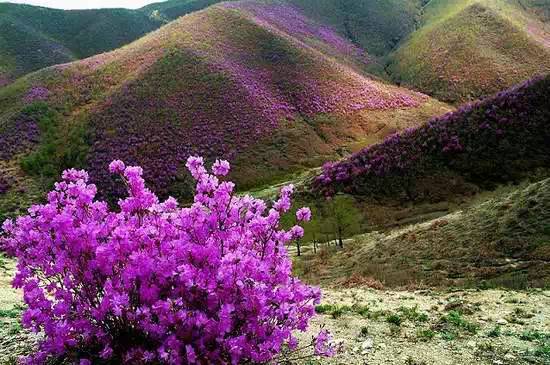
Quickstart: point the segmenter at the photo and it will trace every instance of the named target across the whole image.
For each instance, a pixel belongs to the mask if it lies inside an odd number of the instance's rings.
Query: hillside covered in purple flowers
[[[550,168],[550,102],[550,75],[533,79],[478,102],[464,105],[457,110],[431,120],[426,124],[388,137],[384,142],[366,148],[343,161],[324,164],[322,173],[313,182],[314,189],[327,195],[343,192],[362,195],[403,198],[409,200],[442,200],[449,194],[467,191],[474,185],[479,190],[490,188],[496,184],[512,181],[519,181],[537,168]]]

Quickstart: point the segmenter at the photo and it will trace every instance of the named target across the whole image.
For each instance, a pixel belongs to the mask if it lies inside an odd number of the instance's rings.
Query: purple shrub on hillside
[[[227,161],[217,161],[212,168],[218,176],[207,174],[202,158],[192,157],[187,160],[187,168],[197,182],[194,202],[189,208],[180,208],[173,197],[161,202],[145,185],[140,167],[127,167],[120,161],[111,162],[109,171],[119,176],[128,190],[128,197],[119,201],[117,211],[111,211],[107,203],[95,200],[96,186],[89,184],[86,171],[68,170],[63,173],[63,178],[48,195],[46,204],[30,207],[28,216],[4,222],[0,245],[18,259],[18,270],[13,282],[15,288],[22,288],[28,308],[21,317],[25,328],[45,334],[37,352],[28,359],[30,364],[42,364],[50,358],[72,363],[191,364],[263,363],[276,360],[285,346],[297,350],[298,343],[292,332],[305,330],[320,298],[320,290],[305,285],[292,275],[286,244],[304,234],[299,225],[287,231],[280,229],[279,220],[291,207],[292,186],[284,187],[270,210],[263,201],[246,196],[235,196],[233,183],[220,180],[230,171]],[[310,345],[316,355],[333,355],[336,349],[325,330]],[[309,210],[301,209],[300,219],[309,219]]]
[[[38,101],[45,101],[48,97],[50,95],[50,91],[46,88],[41,86],[33,86],[27,93],[24,97],[23,99],[25,103],[30,103]]]
[[[24,151],[39,141],[40,134],[40,130],[36,122],[33,117],[25,114],[21,114],[14,119],[7,128],[0,132],[0,159],[5,160],[10,160],[15,155]]]
[[[325,164],[322,172],[313,183],[314,190],[327,195],[340,191],[371,195],[386,193],[395,196],[401,191],[410,190],[418,177],[450,171],[463,177],[467,180],[480,184],[510,180],[536,167],[550,165],[550,135],[548,124],[550,117],[550,76],[531,80],[479,102],[465,105],[458,110],[434,119],[423,126],[390,136],[382,143],[367,148],[340,162]]]

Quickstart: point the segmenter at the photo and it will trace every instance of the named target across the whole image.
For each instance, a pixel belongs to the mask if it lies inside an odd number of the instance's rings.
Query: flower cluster
[[[31,364],[42,364],[49,358],[58,358],[82,364],[110,361],[114,363],[160,363],[171,364],[267,362],[287,347],[296,349],[297,343],[292,331],[306,329],[320,298],[320,290],[305,285],[292,275],[286,244],[304,233],[298,225],[287,231],[279,229],[279,217],[289,210],[292,187],[283,188],[279,199],[269,209],[263,201],[246,196],[234,196],[234,183],[219,180],[230,170],[227,161],[215,161],[213,175],[207,172],[202,158],[190,157],[186,165],[197,182],[194,203],[189,207],[181,209],[173,197],[162,202],[145,186],[141,168],[129,166],[118,160],[111,163],[108,170],[120,176],[128,190],[128,197],[119,201],[119,211],[111,211],[107,203],[95,200],[96,186],[88,183],[88,173],[74,169],[65,171],[62,179],[48,195],[46,204],[30,207],[28,215],[4,222],[0,246],[18,259],[18,269],[13,283],[16,288],[22,288],[27,309],[22,316],[23,326],[45,335],[37,352],[26,360]],[[326,333],[322,332],[315,345],[315,354],[330,355],[334,352]],[[299,215],[304,221],[310,218],[310,210],[301,209]]]
[[[459,110],[434,119],[423,126],[390,136],[383,143],[369,147],[341,162],[324,164],[323,171],[313,183],[314,189],[327,195],[342,191],[364,194],[383,194],[397,196],[406,189],[411,190],[418,178],[449,171],[471,182],[482,184],[492,182],[508,181],[537,167],[550,165],[550,151],[548,121],[550,117],[550,105],[547,100],[550,93],[550,76],[528,81],[518,86],[476,103],[464,105]]]
[[[314,353],[317,355],[329,357],[335,356],[341,349],[341,344],[336,343],[331,335],[328,331],[323,329],[320,332],[314,340]]]
[[[26,95],[25,95],[23,99],[25,103],[30,103],[38,101],[45,101],[48,97],[50,95],[50,91],[46,88],[42,86],[32,86],[34,87],[30,88]]]
[[[306,222],[311,220],[311,211],[309,208],[305,207],[300,209],[296,212],[296,214],[297,220]]]

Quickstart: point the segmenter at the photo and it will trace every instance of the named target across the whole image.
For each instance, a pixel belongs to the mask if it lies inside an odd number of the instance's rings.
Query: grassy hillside
[[[0,7],[0,77],[5,82],[23,74],[48,66],[86,57],[120,47],[159,27],[162,23],[158,20],[153,19],[141,12],[123,9],[113,9],[68,11],[16,4],[2,3]]]
[[[398,43],[402,39],[414,30],[421,6],[422,0],[389,0],[385,1],[371,0],[319,0],[315,1],[305,0],[289,0],[294,4],[303,9],[305,13],[323,23],[331,26],[356,44],[367,50],[371,54],[377,56],[387,55]]]
[[[66,11],[32,6],[6,3],[0,4],[0,85],[5,84],[22,75],[45,67],[87,57],[118,48],[183,15],[200,10],[220,2],[220,0],[169,0],[151,4],[137,10],[113,9]],[[413,30],[418,12],[420,0],[360,1],[324,0],[320,2],[301,0],[288,0],[287,3],[296,5],[315,20],[333,28],[342,36],[347,38],[374,56],[386,55],[399,41]],[[373,66],[372,70],[379,72],[382,68]]]
[[[224,157],[234,162],[233,178],[244,188],[280,181],[295,171],[319,166],[327,159],[338,158],[371,143],[379,141],[392,132],[419,124],[449,107],[423,95],[376,81],[358,71],[371,60],[362,50],[330,30],[308,19],[295,7],[243,2],[218,5],[184,17],[119,50],[66,65],[52,67],[30,75],[0,90],[0,134],[3,160],[21,168],[8,174],[26,177],[56,177],[62,167],[78,166],[88,168],[96,181],[105,188],[115,185],[105,168],[114,157],[142,165],[151,184],[160,193],[184,196],[188,193],[187,176],[182,163],[190,154],[200,154],[209,158]],[[17,190],[19,185],[13,184],[7,195]]]
[[[370,54],[376,56],[383,56],[390,52],[399,41],[414,30],[417,19],[421,6],[422,0],[389,0],[385,1],[369,0],[282,0],[288,3],[297,6],[309,17],[336,30],[340,35],[347,38],[364,49]],[[219,0],[169,0],[164,2],[149,5],[141,9],[150,14],[154,14],[166,19],[174,19],[183,14],[198,10],[221,1]]]
[[[310,279],[333,284],[351,280],[360,283],[362,278],[373,278],[382,282],[387,286],[400,286],[422,284],[438,286],[509,287],[520,289],[530,286],[536,287],[548,285],[550,253],[550,178],[541,181],[503,189],[491,199],[475,204],[469,208],[432,221],[385,233],[372,233],[347,241],[343,251],[331,254],[310,255],[300,264],[300,268]]]
[[[84,58],[115,49],[127,44],[160,27],[169,21],[191,12],[203,9],[220,1],[212,0],[177,0],[151,4],[141,9],[62,10],[26,5],[6,3],[0,3],[0,86],[9,82],[20,76],[45,67]]]
[[[388,70],[396,81],[416,88],[441,100],[456,102],[475,99],[494,93],[535,75],[550,72],[550,25],[545,15],[550,7],[549,1],[483,0],[433,0],[428,3],[424,9],[419,29],[408,37],[392,55]]]
[[[550,151],[548,122],[550,118],[550,76],[532,80],[479,102],[463,106],[459,110],[434,119],[426,125],[391,136],[382,143],[365,149],[346,160],[333,164],[325,164],[323,172],[313,183],[315,190],[330,195],[340,191],[368,197],[401,199],[407,201],[442,201],[450,196],[470,193],[491,187],[498,183],[517,180],[539,167],[550,167]]]

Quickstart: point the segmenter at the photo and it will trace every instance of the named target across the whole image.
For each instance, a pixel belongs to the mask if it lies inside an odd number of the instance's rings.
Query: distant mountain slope
[[[463,106],[459,110],[434,119],[425,125],[389,137],[383,143],[366,148],[348,159],[332,164],[325,164],[322,174],[316,178],[313,184],[315,190],[329,195],[339,192],[344,192],[378,198],[400,198],[408,201],[415,200],[440,201],[453,194],[476,191],[476,187],[486,188],[502,182],[518,180],[539,167],[550,167],[550,102],[550,75],[525,83],[481,101]]]
[[[313,18],[336,29],[339,33],[366,50],[373,56],[385,56],[397,45],[399,41],[414,31],[421,5],[422,0],[320,0],[313,1],[307,0],[289,0],[295,5],[300,7],[307,14]]]
[[[122,9],[85,10],[68,11],[16,4],[0,3],[0,76],[4,83],[13,78],[38,69],[55,64],[63,63],[86,57],[117,48],[132,41],[157,28],[162,24],[159,20],[152,19],[141,12]]]
[[[133,41],[178,17],[194,11],[200,10],[220,1],[210,0],[180,0],[151,4],[141,9],[60,10],[20,4],[0,3],[0,86],[24,74],[52,65],[69,62],[116,49]]]
[[[384,233],[374,233],[356,237],[346,242],[344,250],[332,255],[320,255],[307,257],[300,265],[309,280],[337,286],[345,282],[361,282],[361,277],[379,280],[389,287],[413,285],[488,287],[507,287],[517,289],[546,286],[550,277],[550,178],[538,182],[505,188],[490,199],[473,205],[467,209],[424,223]]]
[[[550,9],[550,3],[546,0],[537,1],[495,0],[432,0],[426,5],[419,29],[410,35],[392,55],[388,70],[396,81],[416,88],[441,100],[456,102],[474,99],[494,93],[535,75],[550,72],[550,24],[546,15]]]
[[[297,6],[309,17],[336,30],[340,35],[347,38],[374,56],[383,56],[390,52],[400,40],[414,30],[415,24],[423,0],[314,0],[283,0],[278,3],[285,2]],[[221,0],[169,0],[164,2],[157,3],[146,6],[142,9],[149,14],[155,12],[162,17],[169,19],[174,19],[184,13],[189,13],[219,2]]]
[[[113,9],[67,11],[24,5],[5,3],[0,4],[0,86],[17,77],[44,67],[80,59],[118,48],[179,17],[221,2],[221,0],[169,0],[151,4],[137,10]],[[325,0],[320,1],[298,0],[288,0],[287,3],[293,4],[301,8],[306,15],[333,28],[340,34],[366,50],[374,56],[382,56],[388,53],[398,41],[414,30],[415,21],[419,8],[420,0],[392,0],[383,2],[374,0],[359,1]],[[375,71],[380,71],[382,67],[377,67]]]
[[[224,3],[183,17],[131,44],[116,51],[69,64],[46,69],[19,80],[0,91],[0,135],[4,142],[0,156],[9,161],[21,159],[24,171],[35,176],[55,176],[62,167],[87,166],[96,182],[105,187],[114,185],[106,170],[108,162],[115,158],[142,165],[152,186],[161,193],[186,195],[187,181],[182,162],[191,154],[199,154],[209,158],[224,157],[234,161],[235,170],[232,176],[244,188],[281,179],[294,171],[318,166],[327,159],[337,157],[381,139],[393,131],[416,125],[449,108],[423,95],[380,82],[359,71],[371,59],[363,51],[331,30],[307,18],[295,7],[245,1],[237,3]]]

